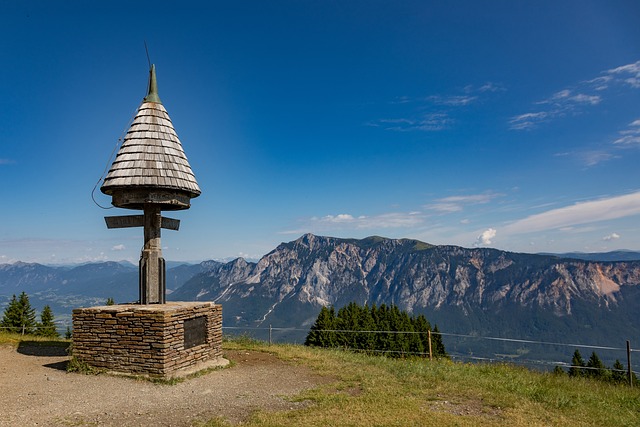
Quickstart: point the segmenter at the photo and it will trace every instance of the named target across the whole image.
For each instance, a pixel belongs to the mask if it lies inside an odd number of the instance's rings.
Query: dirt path
[[[42,349],[22,347],[18,350],[0,345],[0,426],[175,426],[191,426],[195,420],[203,421],[219,416],[235,423],[241,422],[256,410],[286,410],[303,407],[304,403],[288,402],[285,397],[326,382],[326,378],[319,377],[303,366],[290,365],[266,353],[242,351],[226,352],[225,356],[235,362],[234,366],[174,385],[162,385],[140,380],[102,375],[96,376],[68,373],[64,370],[68,359],[63,350],[54,348]]]

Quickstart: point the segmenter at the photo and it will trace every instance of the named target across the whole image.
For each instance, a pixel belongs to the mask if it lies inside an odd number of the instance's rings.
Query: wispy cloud
[[[119,245],[115,245],[110,249],[113,251],[122,251],[126,249],[126,246],[123,244],[117,244]]]
[[[604,239],[601,240],[606,241],[610,241],[619,239],[621,236],[614,232],[602,238]]]
[[[510,224],[503,228],[504,233],[513,234],[528,233],[556,229],[595,222],[615,219],[637,215],[640,215],[640,191],[629,194],[578,203],[565,207],[554,209],[527,217]]]
[[[634,88],[640,88],[640,61],[634,62],[636,63],[629,64],[612,69],[606,71],[607,76],[612,78],[609,80],[619,80],[629,85]]]
[[[604,150],[592,150],[576,151],[557,153],[554,155],[557,157],[561,157],[565,156],[572,157],[576,159],[585,166],[590,167],[594,166],[609,160],[615,159],[621,157],[609,151],[602,149]]]
[[[512,116],[509,121],[509,127],[513,130],[530,130],[545,122],[571,114],[578,114],[590,107],[596,106],[602,102],[606,90],[615,84],[629,85],[633,88],[640,88],[640,61],[604,71],[602,75],[586,81],[580,82],[574,87],[563,89],[540,101],[534,103],[537,111]]]
[[[499,84],[491,82],[487,82],[481,86],[476,89],[472,86],[468,86],[464,89],[472,92],[476,91],[481,93],[488,92],[495,92],[506,91],[505,87]]]
[[[601,76],[587,81],[584,83],[596,91],[600,91],[608,89],[609,85],[609,84],[613,79],[613,77],[607,75],[605,76]]]
[[[580,112],[582,107],[598,105],[602,100],[602,96],[582,93],[575,93],[568,89],[564,89],[554,94],[549,98],[535,103],[542,106],[540,111],[526,113],[514,116],[509,121],[511,130],[528,130],[536,127],[540,124],[565,115],[570,112]]]
[[[527,130],[531,129],[535,127],[541,123],[547,121],[550,117],[554,117],[551,113],[544,111],[537,112],[532,112],[514,116],[509,120],[510,125],[510,129],[515,130]]]
[[[378,126],[382,127],[386,130],[405,132],[410,131],[439,131],[447,128],[453,121],[453,120],[444,113],[435,113],[425,115],[420,118],[412,119],[403,118],[395,119],[382,119],[370,124],[372,126]]]
[[[409,228],[421,225],[425,221],[425,216],[420,212],[395,212],[369,216],[364,215],[356,216],[347,213],[308,218],[301,221],[302,225],[293,230],[282,231],[281,234],[298,234],[306,232],[322,232],[330,230],[345,229],[355,229],[359,230],[370,229],[395,228]]]
[[[16,163],[13,160],[4,158],[0,158],[0,165],[4,165]]]
[[[368,122],[366,125],[399,132],[416,131],[433,132],[450,128],[455,121],[456,112],[479,101],[490,93],[506,90],[500,85],[492,82],[488,82],[480,86],[468,85],[457,93],[443,94],[435,94],[421,97],[399,96],[389,103],[397,109],[405,110],[397,115],[400,117],[379,119]]]
[[[498,193],[481,193],[483,194],[467,195],[453,196],[437,199],[432,203],[424,206],[425,209],[432,210],[443,213],[449,213],[462,211],[466,205],[471,205],[484,204],[488,203],[494,199],[503,196],[502,194]]]
[[[410,212],[408,213],[389,213],[373,216],[359,216],[355,217],[349,214],[329,215],[318,218],[312,218],[311,222],[316,224],[331,225],[346,225],[360,229],[385,228],[394,228],[413,227],[421,224],[424,220],[424,216],[418,212]]]
[[[583,93],[575,93],[568,89],[564,89],[554,94],[549,98],[545,100],[537,102],[537,104],[549,104],[554,106],[561,110],[565,110],[570,108],[574,105],[584,104],[591,105],[596,105],[600,103],[602,99],[600,95],[590,95]]]
[[[465,106],[470,104],[479,98],[476,96],[464,95],[442,96],[436,95],[432,95],[427,98],[428,101],[432,102],[437,105],[454,106]]]
[[[627,128],[619,132],[619,137],[612,143],[622,146],[640,146],[640,119],[638,119],[629,124]]]

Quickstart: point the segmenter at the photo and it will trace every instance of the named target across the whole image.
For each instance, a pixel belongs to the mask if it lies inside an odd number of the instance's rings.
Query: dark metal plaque
[[[206,316],[201,316],[190,319],[184,320],[184,348],[186,349],[200,345],[206,343],[207,332],[206,323]]]

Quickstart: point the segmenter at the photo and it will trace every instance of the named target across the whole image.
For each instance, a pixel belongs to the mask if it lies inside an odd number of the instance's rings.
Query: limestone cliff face
[[[307,234],[294,241],[281,244],[257,263],[251,263],[238,259],[195,277],[176,292],[172,299],[214,300],[223,304],[231,303],[232,307],[252,304],[262,310],[251,310],[255,318],[242,318],[248,322],[260,322],[277,315],[280,304],[290,309],[295,305],[318,309],[324,305],[342,306],[352,301],[371,304],[393,303],[411,312],[431,312],[456,307],[463,315],[474,311],[497,312],[504,308],[516,307],[541,309],[557,316],[571,316],[575,304],[586,305],[598,310],[614,310],[624,297],[623,288],[637,287],[640,283],[640,262],[592,262],[541,255],[522,254],[482,248],[469,249],[453,246],[433,246],[415,240],[372,237],[361,240],[323,237]]]

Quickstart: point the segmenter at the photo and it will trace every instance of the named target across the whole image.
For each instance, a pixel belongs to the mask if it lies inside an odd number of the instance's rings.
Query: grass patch
[[[335,378],[335,382],[301,393],[292,400],[313,402],[303,409],[281,412],[259,411],[245,422],[250,426],[316,426],[337,425],[360,426],[435,426],[448,425],[471,426],[533,426],[552,425],[623,426],[640,425],[640,390],[587,379],[573,379],[568,377],[530,371],[524,368],[501,364],[467,364],[441,360],[431,362],[423,359],[393,359],[328,349],[318,349],[295,345],[268,345],[258,340],[226,340],[223,348],[231,350],[249,350],[269,352],[284,360],[308,366],[321,375]],[[216,419],[206,426],[225,426],[223,420]]]
[[[10,333],[2,331],[0,334],[0,345],[9,345],[17,348],[22,343],[27,342],[33,346],[39,346],[50,347],[52,346],[65,347],[70,346],[71,340],[60,338],[55,338],[32,335],[24,335],[17,333]]]
[[[66,368],[67,372],[72,372],[79,373],[87,375],[96,375],[100,374],[104,372],[104,370],[98,369],[72,356],[67,364]]]

